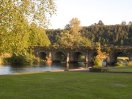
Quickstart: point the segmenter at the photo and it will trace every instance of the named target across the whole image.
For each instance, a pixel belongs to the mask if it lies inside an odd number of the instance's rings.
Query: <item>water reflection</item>
[[[40,72],[45,71],[60,70],[67,70],[72,69],[83,68],[81,67],[86,68],[87,67],[86,64],[82,63],[73,63],[75,64],[71,63],[73,64],[65,63],[54,63],[52,64],[39,65],[31,66],[17,66],[5,65],[7,66],[0,65],[0,75],[11,74],[17,73],[28,72]]]

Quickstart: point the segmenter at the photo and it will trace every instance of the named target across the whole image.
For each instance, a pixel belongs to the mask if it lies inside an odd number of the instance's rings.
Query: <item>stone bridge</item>
[[[54,48],[52,47],[48,48],[41,46],[35,46],[33,47],[32,47],[34,52],[32,52],[36,55],[35,56],[47,61],[48,60],[55,62],[68,62],[66,63],[71,62],[84,62],[86,63],[91,62],[91,61],[95,55],[96,51],[95,47],[91,47],[91,48],[89,47],[85,48],[87,47],[82,47],[70,49],[71,48],[67,49],[69,48],[65,49],[67,48],[63,49],[65,48]],[[102,46],[101,48],[106,51],[106,50],[110,49],[110,52],[108,53],[110,61],[116,60],[117,57],[122,54],[127,56],[127,58],[128,56],[131,61],[132,59],[132,49],[131,45],[130,47],[122,46],[124,47],[108,46],[106,47]]]
[[[61,62],[59,61],[66,62],[84,62],[88,63],[88,61],[92,60],[92,58],[94,55],[95,51],[94,49],[81,47],[82,48],[71,49],[57,48],[58,49],[54,48],[47,48],[39,46],[33,48],[34,50],[34,52],[35,56],[40,58],[44,60],[50,59],[51,61],[56,62]]]

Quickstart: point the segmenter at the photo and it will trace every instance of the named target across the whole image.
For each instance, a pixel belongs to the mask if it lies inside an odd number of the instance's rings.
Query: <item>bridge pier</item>
[[[69,63],[70,57],[69,52],[67,52],[66,64],[67,63]]]
[[[46,63],[49,65],[52,64],[52,53],[50,52],[49,51]]]
[[[88,64],[88,56],[86,52],[85,59],[86,64]]]

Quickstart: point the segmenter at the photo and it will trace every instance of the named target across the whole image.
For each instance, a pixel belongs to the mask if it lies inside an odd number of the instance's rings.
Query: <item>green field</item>
[[[48,72],[46,73],[41,73],[35,74],[7,76],[0,76],[0,99],[132,99],[132,74],[128,74],[100,73],[77,72],[70,72],[52,73]]]

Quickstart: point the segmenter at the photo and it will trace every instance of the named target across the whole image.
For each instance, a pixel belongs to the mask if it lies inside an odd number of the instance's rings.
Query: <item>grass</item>
[[[111,72],[131,72],[132,74],[132,66],[126,66],[120,67],[116,66],[118,67],[108,67],[110,73]]]
[[[0,76],[0,99],[132,99],[132,93],[131,95],[132,89],[132,75],[130,74],[122,74],[102,73],[97,73],[79,72],[63,72],[59,73],[41,73],[35,74],[7,76]]]

